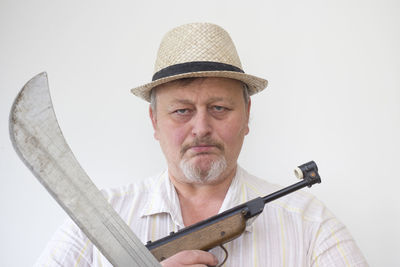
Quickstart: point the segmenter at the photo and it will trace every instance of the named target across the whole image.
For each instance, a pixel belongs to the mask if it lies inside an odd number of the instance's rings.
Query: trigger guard
[[[223,262],[216,266],[217,267],[221,267],[226,261],[228,257],[228,252],[224,246],[222,245],[218,246],[221,247],[225,253],[225,257],[223,261]]]

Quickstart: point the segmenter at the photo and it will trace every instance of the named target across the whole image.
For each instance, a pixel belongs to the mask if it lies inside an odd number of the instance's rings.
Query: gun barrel
[[[262,198],[264,204],[265,204],[272,201],[291,193],[307,186],[309,186],[309,182],[305,180],[303,180],[290,186],[284,188],[268,195]]]
[[[302,179],[302,181],[282,189],[262,198],[265,204],[279,198],[291,193],[307,186],[310,187],[316,183],[321,183],[321,179],[318,172],[318,167],[314,161],[310,161],[297,167],[295,171],[296,176],[300,179]]]

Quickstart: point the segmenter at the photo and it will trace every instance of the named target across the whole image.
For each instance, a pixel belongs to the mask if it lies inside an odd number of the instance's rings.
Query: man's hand
[[[218,264],[218,260],[212,253],[199,250],[185,250],[187,251],[182,251],[172,256],[161,262],[162,267],[198,267],[215,266]]]

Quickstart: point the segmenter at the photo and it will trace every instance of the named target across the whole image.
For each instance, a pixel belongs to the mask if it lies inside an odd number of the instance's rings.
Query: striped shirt
[[[236,267],[251,266],[270,267],[285,266],[368,266],[362,254],[344,225],[319,201],[311,195],[300,190],[267,204],[264,210],[245,231],[240,237],[224,245],[228,252],[228,258],[224,266]],[[184,228],[178,197],[174,187],[166,172],[142,181],[138,183],[115,189],[104,190],[105,195],[113,207],[141,240],[145,243],[150,240],[154,241],[180,229]],[[59,228],[37,262],[35,266],[112,266],[107,260],[86,237],[75,224],[69,221]],[[249,174],[239,166],[236,175],[233,180],[221,207],[220,212],[260,196],[265,196],[281,188]],[[221,248],[215,248],[210,251],[217,256],[221,263],[224,258],[225,254]]]

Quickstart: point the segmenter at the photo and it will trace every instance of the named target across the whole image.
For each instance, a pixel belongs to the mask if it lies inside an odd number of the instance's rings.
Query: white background
[[[144,178],[165,168],[165,163],[147,116],[148,104],[130,94],[129,89],[150,81],[157,49],[163,34],[173,27],[187,22],[208,21],[224,26],[234,40],[246,72],[266,78],[270,81],[268,89],[252,98],[253,103],[250,127],[239,162],[253,174],[282,185],[294,184],[293,167],[312,159],[318,163],[323,183],[308,190],[317,196],[347,225],[371,266],[399,266],[400,232],[399,160],[400,140],[400,2],[380,0],[297,1],[293,0],[268,1],[56,1],[22,1],[0,0],[0,217],[0,266],[31,266],[57,227],[67,216],[21,162],[12,148],[8,136],[8,112],[16,94],[29,79],[40,72],[47,71],[54,105],[60,125],[68,142],[84,169],[100,188],[120,185]]]

